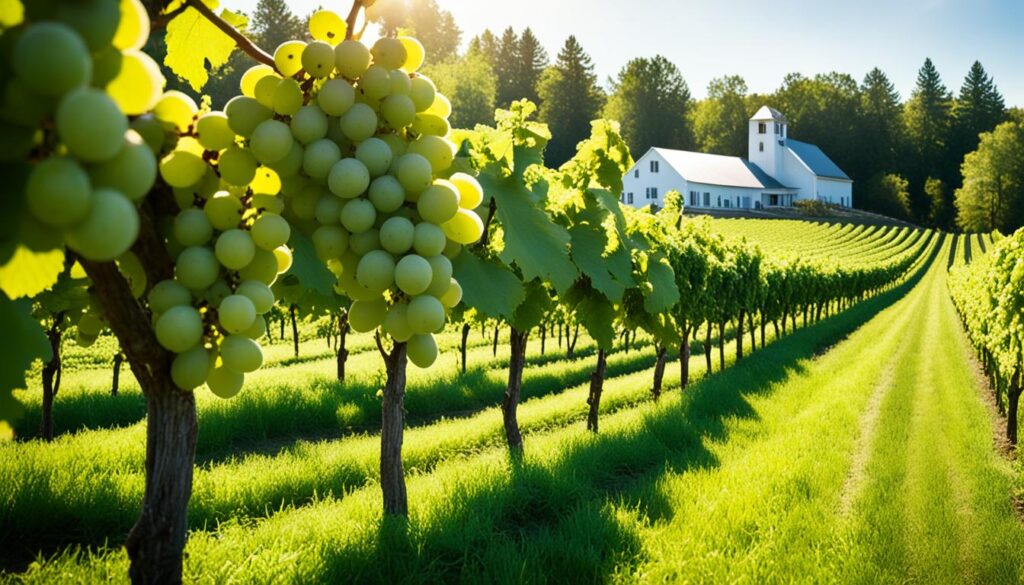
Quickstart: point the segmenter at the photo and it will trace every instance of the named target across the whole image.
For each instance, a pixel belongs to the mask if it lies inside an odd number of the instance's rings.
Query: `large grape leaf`
[[[565,291],[576,279],[578,272],[569,257],[568,244],[570,239],[567,231],[552,221],[536,196],[514,177],[500,177],[490,171],[480,174],[479,179],[484,189],[496,202],[496,216],[503,229],[504,237],[504,248],[501,253],[501,260],[510,265],[514,263],[521,271],[525,280],[538,278],[551,283],[559,293]]]
[[[608,258],[603,257],[608,241],[603,229],[595,229],[589,224],[572,226],[569,231],[571,237],[572,257],[582,273],[589,277],[593,287],[614,302],[619,302],[622,298],[626,285],[618,280],[609,270],[612,264],[621,264],[624,256],[627,273],[629,269],[629,255],[616,254]]]
[[[54,285],[64,266],[64,253],[62,249],[57,249],[45,252],[34,252],[23,246],[19,246],[10,260],[4,265],[0,267],[0,289],[11,299],[35,296]]]
[[[292,230],[289,244],[293,251],[293,262],[289,270],[281,277],[281,281],[297,281],[296,284],[323,297],[333,297],[336,279],[317,256],[312,243],[307,237],[296,230]]]
[[[0,354],[3,358],[0,362],[0,421],[10,420],[19,414],[21,407],[12,395],[12,390],[26,387],[25,373],[33,361],[38,358],[48,361],[52,358],[52,353],[47,337],[37,321],[31,317],[31,302],[26,299],[13,301],[0,292],[0,323],[4,324],[3,331],[0,335]],[[9,429],[0,428],[0,435],[9,433]]]
[[[518,331],[527,331],[539,325],[552,306],[552,297],[542,282],[535,279],[526,284],[526,296],[516,309],[511,323]]]
[[[464,251],[452,260],[454,276],[463,289],[463,303],[492,318],[512,319],[517,306],[523,301],[525,294],[523,283],[508,267],[495,261],[480,258],[468,251]]]
[[[614,304],[606,296],[582,282],[573,287],[567,294],[565,299],[567,303],[573,310],[574,319],[582,325],[602,349],[611,350],[613,346],[615,335],[614,324],[616,313]]]
[[[184,79],[199,93],[209,79],[208,64],[211,71],[225,65],[236,45],[233,40],[193,8],[189,8],[169,22],[166,28],[166,39],[167,52],[164,62],[173,72]],[[248,21],[245,16],[224,9],[219,12],[222,19],[236,28],[244,28]],[[202,0],[212,10],[217,10],[219,3],[215,0]]]
[[[89,297],[88,288],[90,281],[86,278],[74,278],[73,269],[59,275],[57,282],[52,288],[37,296],[35,300],[39,308],[47,315],[80,311],[89,304]]]
[[[644,290],[644,309],[649,313],[656,314],[666,312],[679,301],[680,296],[678,287],[675,281],[675,274],[667,260],[658,256],[653,256],[648,258],[646,274],[651,287]]]

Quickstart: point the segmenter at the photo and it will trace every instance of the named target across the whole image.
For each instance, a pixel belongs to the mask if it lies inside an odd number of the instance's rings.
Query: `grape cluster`
[[[433,334],[444,327],[447,310],[459,303],[463,291],[452,277],[451,260],[462,246],[479,240],[484,224],[474,210],[483,200],[482,188],[472,176],[452,171],[455,148],[449,139],[451,105],[428,78],[416,73],[425,58],[422,44],[410,37],[382,38],[369,48],[357,40],[345,40],[345,22],[334,12],[319,11],[310,18],[311,42],[287,41],[274,51],[274,67],[259,65],[245,72],[241,82],[242,94],[225,105],[228,126],[247,139],[247,168],[260,163],[279,173],[286,216],[293,227],[310,237],[317,254],[338,277],[338,291],[353,300],[348,321],[354,331],[367,332],[379,328],[397,342],[407,342],[409,360],[419,367],[429,367],[438,356]]]
[[[146,119],[154,139],[162,132],[174,137],[159,161],[159,174],[172,189],[179,211],[161,224],[168,250],[175,262],[174,278],[157,283],[147,295],[159,344],[176,353],[170,373],[175,384],[184,389],[193,389],[205,383],[215,395],[228,399],[240,391],[246,374],[259,368],[263,361],[262,349],[256,340],[265,334],[267,325],[263,315],[271,309],[276,299],[270,285],[291,266],[292,256],[287,244],[291,231],[289,224],[280,214],[284,204],[277,196],[281,186],[277,173],[260,165],[248,149],[241,145],[224,112],[201,111],[188,95],[167,91]]]
[[[64,245],[88,260],[111,261],[125,254],[138,236],[139,219],[135,204],[149,192],[156,178],[157,165],[154,152],[130,125],[129,116],[140,114],[151,108],[161,94],[165,82],[156,63],[140,51],[149,34],[149,19],[140,0],[36,0],[25,3],[24,22],[3,32],[0,43],[0,161],[28,165],[23,197],[16,197],[17,225],[9,231],[17,237],[0,237],[0,263],[9,259],[19,243],[34,251],[52,250]]]

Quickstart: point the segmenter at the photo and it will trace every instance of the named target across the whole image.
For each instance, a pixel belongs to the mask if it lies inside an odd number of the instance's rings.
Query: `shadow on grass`
[[[614,574],[627,575],[644,559],[640,538],[628,523],[619,520],[609,502],[625,497],[627,491],[666,473],[713,467],[718,464],[704,442],[728,440],[726,420],[757,417],[748,398],[771,394],[783,381],[802,372],[804,362],[837,343],[907,294],[927,272],[941,246],[941,240],[928,260],[908,282],[820,322],[793,333],[756,352],[734,366],[692,385],[684,393],[667,396],[659,403],[607,417],[602,435],[572,434],[536,438],[545,448],[528,450],[526,461],[510,460],[508,476],[491,484],[451,490],[451,501],[420,524],[385,517],[378,526],[376,547],[359,543],[325,553],[323,582],[605,582]],[[657,499],[657,493],[647,489],[643,495],[653,497],[637,503],[649,518],[668,517],[673,503]]]

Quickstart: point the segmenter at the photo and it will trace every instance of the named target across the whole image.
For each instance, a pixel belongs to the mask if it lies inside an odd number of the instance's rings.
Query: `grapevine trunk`
[[[404,399],[406,380],[407,352],[405,343],[396,342],[390,354],[385,356],[387,378],[383,394],[380,473],[385,514],[408,515],[407,495],[402,462],[402,449],[404,426]]]
[[[604,349],[598,349],[597,364],[595,369],[590,378],[590,389],[587,402],[589,406],[589,410],[587,424],[587,429],[595,433],[598,433],[598,420],[600,401],[603,388],[603,383],[606,370],[606,355]]]
[[[514,455],[522,456],[523,442],[517,419],[517,409],[521,393],[522,377],[525,364],[525,360],[528,332],[521,332],[512,327],[510,341],[511,351],[508,382],[502,404],[503,421],[509,450]]]

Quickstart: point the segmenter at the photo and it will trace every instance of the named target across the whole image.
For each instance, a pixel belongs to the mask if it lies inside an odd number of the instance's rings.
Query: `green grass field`
[[[704,355],[695,348],[689,366],[696,382],[680,392],[678,363],[669,361],[662,398],[655,403],[649,394],[656,351],[644,337],[610,355],[599,435],[585,431],[587,384],[597,350],[583,334],[571,360],[552,336],[542,356],[536,338],[530,340],[519,418],[527,443],[523,460],[508,458],[499,408],[508,362],[507,330],[493,356],[491,330],[471,333],[467,374],[458,372],[458,330],[441,335],[442,358],[431,371],[410,370],[404,455],[410,502],[409,521],[381,518],[378,479],[380,359],[367,336],[350,339],[349,377],[343,385],[334,380],[334,355],[308,328],[297,360],[287,339],[267,348],[268,362],[237,399],[225,402],[199,391],[199,440],[185,572],[187,582],[224,583],[408,582],[1015,583],[1024,579],[1024,531],[1012,500],[1019,473],[996,444],[998,420],[946,288],[947,267],[983,252],[983,238],[933,238],[925,248],[917,233],[834,226],[798,233],[808,243],[834,240],[851,253],[871,259],[922,246],[920,267],[903,284],[811,325],[769,341],[737,363],[733,342],[727,345],[727,368],[705,377]],[[144,483],[145,403],[126,369],[120,396],[110,397],[109,345],[74,351],[55,410],[59,438],[51,444],[29,439],[0,447],[0,581],[39,583],[126,581],[128,559],[120,545],[137,514]],[[721,220],[715,229],[733,229],[752,239],[775,237],[754,220]],[[38,386],[19,395],[29,406],[18,433],[30,436],[39,416]]]

